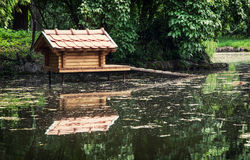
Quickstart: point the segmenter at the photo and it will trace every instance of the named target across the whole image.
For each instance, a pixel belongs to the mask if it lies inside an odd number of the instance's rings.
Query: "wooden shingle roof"
[[[56,29],[52,30],[46,30],[42,31],[39,37],[35,43],[34,47],[36,51],[39,51],[46,47],[48,47],[52,49],[52,50],[63,51],[71,50],[80,51],[88,50],[91,51],[98,51],[107,50],[115,53],[117,46],[116,44],[109,35],[103,28],[100,29],[94,30],[85,29],[87,30],[76,30],[72,29],[68,30],[60,30]]]

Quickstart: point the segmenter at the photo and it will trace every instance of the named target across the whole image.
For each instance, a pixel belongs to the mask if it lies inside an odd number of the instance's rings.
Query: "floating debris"
[[[37,128],[17,128],[13,129],[8,129],[11,131],[26,131],[35,130]]]
[[[179,120],[184,121],[190,122],[195,121],[201,121],[203,119],[195,117],[191,117],[191,119],[186,119],[182,118]]]
[[[241,134],[240,137],[240,138],[245,139],[250,139],[250,133],[243,133],[245,134]]]
[[[15,121],[17,121],[21,120],[21,118],[15,117],[0,117],[0,120]]]
[[[250,147],[250,142],[246,144],[243,145],[246,147]]]
[[[148,125],[136,126],[132,126],[129,128],[134,129],[150,129],[159,128],[163,126],[152,124]]]
[[[166,135],[160,135],[159,137],[163,138],[166,137],[170,137],[172,135],[168,134]]]

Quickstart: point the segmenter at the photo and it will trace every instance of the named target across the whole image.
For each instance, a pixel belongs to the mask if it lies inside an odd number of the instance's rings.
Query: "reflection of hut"
[[[128,96],[130,95],[130,91],[122,91],[120,92],[97,92],[89,93],[71,94],[61,94],[60,97],[60,108],[63,109],[69,110],[75,108],[83,107],[100,106],[106,106],[106,101],[107,97],[118,96]]]
[[[59,120],[54,121],[52,125],[48,129],[46,132],[47,135],[58,135],[71,134],[84,132],[107,131],[112,124],[119,118],[118,113],[106,105],[106,98],[112,96],[126,96],[130,95],[130,92],[101,92],[97,93],[92,93],[70,94],[60,94],[60,109],[66,113],[56,118]]]

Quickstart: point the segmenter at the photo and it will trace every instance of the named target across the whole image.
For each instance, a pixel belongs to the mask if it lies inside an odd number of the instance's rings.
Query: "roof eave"
[[[41,33],[34,44],[34,49],[36,52],[40,51],[38,47],[42,37],[41,35],[42,35]]]
[[[104,33],[110,40],[115,46],[115,48],[118,48],[118,46],[113,40],[108,33],[104,30]]]

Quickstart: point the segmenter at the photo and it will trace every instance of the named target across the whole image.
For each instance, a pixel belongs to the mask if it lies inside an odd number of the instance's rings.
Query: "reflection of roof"
[[[101,117],[99,116],[93,117],[89,117],[69,118],[64,118],[58,121],[54,121],[54,123],[50,126],[46,132],[47,135],[58,135],[73,134],[83,132],[89,132],[89,133],[97,131],[107,131],[112,124],[113,124],[115,120],[117,120],[119,116],[117,115],[110,115],[112,116],[106,116]]]
[[[88,49],[89,50],[104,50],[111,49],[111,51],[115,51],[117,47],[116,43],[115,43],[106,31],[103,28],[96,30],[88,30],[90,29],[82,30],[76,30],[72,29],[68,30],[56,30],[58,29],[50,30],[44,30],[39,37],[35,44],[35,49],[38,50],[44,45],[43,41],[48,43],[50,48],[60,50],[75,50],[80,51]]]

